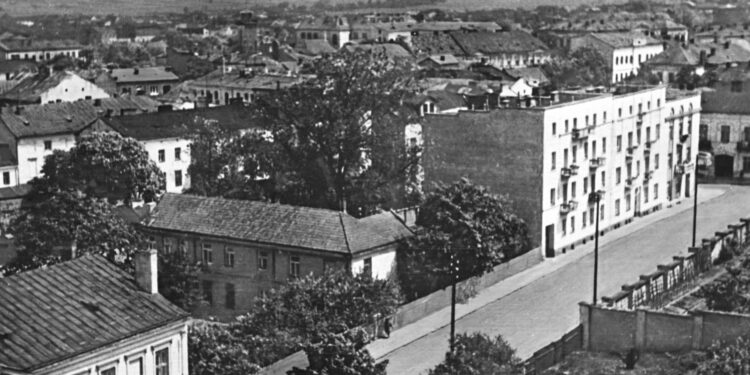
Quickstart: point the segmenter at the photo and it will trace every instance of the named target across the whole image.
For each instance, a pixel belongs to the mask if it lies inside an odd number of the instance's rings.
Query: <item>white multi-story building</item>
[[[611,82],[616,83],[621,81],[632,75],[637,75],[642,63],[664,51],[663,43],[641,33],[633,32],[624,32],[620,33],[593,33],[571,39],[570,46],[572,51],[584,47],[590,47],[599,51],[604,58],[611,72]]]
[[[529,226],[532,244],[539,247],[545,256],[552,257],[590,239],[595,235],[596,205],[590,198],[600,197],[600,229],[604,231],[630,222],[633,218],[644,215],[692,195],[698,138],[700,94],[691,92],[674,93],[661,86],[649,87],[619,87],[610,92],[592,93],[567,92],[554,94],[550,97],[525,98],[487,111],[461,111],[456,114],[429,115],[423,128],[425,180],[450,183],[462,177],[468,177],[477,183],[488,186],[494,193],[509,194],[516,210]]]

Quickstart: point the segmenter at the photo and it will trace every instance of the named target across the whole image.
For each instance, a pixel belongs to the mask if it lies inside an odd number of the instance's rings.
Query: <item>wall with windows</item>
[[[75,136],[71,134],[65,134],[61,135],[53,135],[45,137],[26,138],[18,139],[17,144],[18,174],[18,183],[23,184],[27,183],[33,178],[41,175],[41,170],[44,164],[45,157],[52,154],[53,150],[59,150],[66,151],[75,146]]]
[[[118,342],[45,367],[34,372],[36,374],[90,375],[183,375],[188,373],[188,351],[187,322],[183,320]]]
[[[166,184],[166,192],[181,193],[190,186],[190,181],[188,173],[188,168],[191,162],[190,153],[190,140],[182,138],[168,138],[166,139],[144,140],[140,141],[148,153],[149,157],[159,168],[165,174]]]
[[[712,177],[750,177],[750,116],[739,114],[704,113],[701,122],[705,127],[705,138],[703,143],[713,155]]]
[[[68,73],[66,78],[63,79],[57,86],[49,88],[48,90],[40,94],[41,104],[60,102],[71,102],[81,100],[86,100],[107,98],[111,97],[105,90],[90,82],[72,73]]]
[[[80,49],[68,49],[66,50],[46,50],[24,51],[7,51],[0,55],[3,60],[25,60],[44,61],[51,60],[58,56],[65,56],[74,58],[78,58],[80,54]]]

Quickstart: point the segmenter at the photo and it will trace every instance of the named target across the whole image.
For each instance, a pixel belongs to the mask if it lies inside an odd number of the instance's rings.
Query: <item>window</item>
[[[605,175],[605,171],[601,171],[601,186],[604,187],[605,185],[605,180],[606,182]]]
[[[602,120],[605,124],[607,120],[607,113],[605,110],[603,113],[603,118]]]
[[[169,375],[169,351],[168,347],[163,349],[159,350],[154,353],[155,363],[155,375]]]
[[[50,140],[45,140],[44,143],[44,150],[52,150],[52,141]]]
[[[631,104],[629,107],[629,114],[632,115],[633,113],[633,107]]]
[[[744,141],[746,142],[750,142],[750,127],[746,127],[743,129],[744,135]]]
[[[561,227],[562,233],[564,236],[567,232],[567,221],[564,217],[561,222]]]
[[[572,216],[570,218],[570,232],[573,233],[575,232],[575,218],[576,217]]]
[[[589,126],[589,117],[587,114],[585,117],[585,125],[588,126]]]
[[[203,280],[202,283],[203,296],[205,301],[211,306],[213,305],[213,300],[212,281],[208,280]]]
[[[563,167],[566,168],[568,167],[568,150],[566,147],[563,152]]]
[[[159,151],[158,149],[158,161],[161,162],[165,162],[165,151],[164,149],[160,149]]]
[[[181,149],[180,147],[176,147],[174,150],[174,159],[177,161],[181,160]]]
[[[290,276],[296,278],[300,277],[300,257],[298,256],[291,256],[290,259]]]
[[[658,198],[658,184],[654,184],[654,188],[653,186],[654,192],[654,200],[657,200]]]
[[[593,114],[593,125],[596,125],[597,123],[597,114]]]
[[[556,133],[556,124],[554,121],[552,124],[552,134],[555,135]]]
[[[568,133],[569,131],[569,120],[565,120],[564,125],[564,129],[565,133]]]
[[[172,245],[171,240],[165,239],[164,240],[163,246],[164,250],[164,253],[169,254],[173,253],[172,252]]]
[[[636,144],[639,145],[641,144],[641,132],[639,128],[637,131],[636,129],[636,136],[637,140]]]
[[[187,241],[185,240],[179,240],[178,245],[178,250],[179,250],[181,255],[183,256],[187,256]]]
[[[654,170],[658,169],[659,167],[659,154],[655,154],[654,157]]]
[[[235,264],[235,252],[233,248],[226,247],[224,253],[224,266],[226,267],[233,268]]]
[[[592,206],[589,210],[589,221],[590,225],[593,225],[596,217],[595,216],[594,209]]]
[[[633,137],[633,133],[632,132],[628,132],[628,148],[631,148],[632,146]]]
[[[210,244],[206,243],[202,244],[202,257],[203,263],[207,265],[211,265],[213,260],[212,255],[212,245]]]
[[[182,171],[180,170],[176,170],[175,173],[175,186],[179,187],[182,186],[183,182],[183,178]]]
[[[115,366],[100,370],[98,372],[99,375],[116,375],[116,367]]]
[[[127,364],[126,375],[144,375],[143,361],[143,357],[128,359]],[[89,370],[84,372],[77,375],[89,374]]]
[[[150,86],[149,89],[151,95],[158,95],[159,91],[157,86]]]
[[[616,199],[615,202],[615,216],[619,216],[620,214],[620,199]]]
[[[661,103],[661,100],[659,99],[657,99],[657,107],[660,107]]]
[[[588,159],[588,143],[586,142],[583,147],[584,151],[584,159]]]
[[[602,154],[605,155],[606,155],[606,138],[602,138],[602,143],[601,141],[602,147]]]
[[[262,270],[264,270],[268,269],[269,261],[269,253],[264,251],[260,251],[258,254],[258,268]]]
[[[572,199],[576,198],[576,189],[577,191],[576,182],[574,181],[572,182],[571,183],[571,197]]]
[[[605,216],[605,208],[604,204],[601,204],[600,209],[600,220],[604,220]]]
[[[746,172],[750,172],[750,157],[746,156],[744,156],[743,159],[743,171]]]
[[[622,117],[622,108],[618,108],[618,117]]]
[[[720,129],[721,129],[721,136],[720,141],[723,143],[728,143],[730,140],[730,127],[726,125],[722,125]]]
[[[622,148],[622,137],[621,135],[617,135],[616,140],[616,146],[617,152],[621,152]]]
[[[577,129],[577,118],[574,118],[573,121],[573,128],[576,129]]]
[[[621,182],[621,167],[617,167],[615,171],[616,183],[616,185],[619,185]]]
[[[643,187],[644,191],[644,202],[649,202],[649,187],[647,186],[645,186]]]
[[[629,193],[625,195],[626,211],[630,211],[631,209],[631,196]]]
[[[10,172],[3,172],[3,184],[5,185],[9,185],[10,183]]]
[[[587,224],[587,212],[583,212],[582,215],[582,227],[585,228]]]
[[[372,276],[372,258],[370,257],[366,258],[365,257],[363,264],[363,274],[367,276]]]
[[[577,161],[577,146],[573,145],[575,146],[572,146],[572,151],[571,149],[572,157],[572,162],[574,165]]]
[[[583,192],[585,195],[588,191],[588,178],[586,177],[584,177],[583,182]]]
[[[230,283],[226,283],[225,286],[225,307],[228,309],[234,309],[235,307],[235,288],[234,284]]]
[[[551,154],[551,170],[555,170],[556,168],[556,154],[557,153],[553,152]]]
[[[553,187],[550,191],[550,205],[553,206],[555,205],[556,201],[556,193],[554,188]]]
[[[595,158],[596,156],[596,145],[597,145],[596,141],[592,141],[591,146],[591,154],[592,158]]]

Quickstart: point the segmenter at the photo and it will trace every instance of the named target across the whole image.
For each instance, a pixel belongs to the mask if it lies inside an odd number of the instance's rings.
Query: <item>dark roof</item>
[[[595,33],[589,34],[594,38],[598,39],[603,42],[615,48],[623,48],[632,47],[635,40],[640,40],[644,41],[645,45],[656,45],[662,43],[655,39],[638,32],[614,32],[612,33]]]
[[[704,90],[701,95],[701,112],[706,113],[746,114],[750,114],[750,106],[747,104],[750,103],[750,92],[743,92],[737,93],[724,90],[718,91],[712,91]]]
[[[155,111],[159,103],[152,99],[144,96],[126,96],[115,98],[109,98],[98,100],[55,103],[29,106],[25,106],[18,115],[11,108],[0,114],[0,125],[4,125],[12,134],[18,138],[32,137],[68,133],[77,133],[92,124],[104,111],[111,110],[114,116],[126,112],[142,112]]]
[[[217,121],[223,128],[234,130],[241,130],[256,127],[257,121],[252,111],[243,105],[228,105],[211,108],[150,113],[128,116],[115,117],[104,119],[105,123],[123,135],[141,140],[161,139],[183,137],[198,133],[201,129],[201,124],[194,121],[200,118]]]
[[[13,165],[17,165],[17,160],[13,153],[9,144],[7,143],[0,143],[0,167],[8,166]]]
[[[417,35],[412,35],[412,48],[415,54],[420,55],[429,55],[450,54],[458,56],[463,56],[466,54],[463,50],[449,34],[445,33],[440,33],[436,34],[430,33],[420,33]]]
[[[518,30],[503,32],[451,32],[450,34],[462,49],[466,55],[472,56],[477,54],[488,55],[494,55],[506,53],[525,53],[539,51],[545,51],[549,48],[542,42],[528,33]]]
[[[304,53],[312,55],[331,54],[336,53],[337,49],[332,46],[328,41],[324,40],[307,40],[301,39],[297,41],[295,46],[295,50]]]
[[[658,54],[647,61],[647,65],[677,65],[681,66],[685,65],[692,66],[700,64],[700,52],[690,48],[685,48],[681,45],[674,45]]]
[[[146,227],[208,235],[261,243],[346,254],[353,254],[389,244],[412,233],[392,214],[383,214],[368,218],[357,219],[345,213],[331,210],[252,201],[205,197],[167,193],[161,199]]]
[[[135,283],[134,278],[99,255],[85,255],[74,260],[0,279],[0,328],[0,364],[20,370],[30,371],[102,347],[141,333],[187,318],[188,314],[157,294],[153,295],[141,291]]]
[[[31,190],[31,186],[28,184],[22,184],[20,185],[0,188],[0,200],[18,199],[26,196]]]
[[[0,74],[8,73],[12,73],[21,71],[36,72],[38,69],[35,62],[28,60],[5,60],[0,62]]]
[[[395,43],[380,43],[376,44],[353,44],[347,45],[347,49],[351,51],[356,50],[360,50],[369,51],[375,53],[381,53],[385,54],[388,58],[402,58],[409,59],[413,58],[410,52],[400,45]]]
[[[79,43],[69,40],[55,40],[51,41],[43,40],[32,40],[25,38],[10,38],[6,39],[0,40],[0,50],[8,52],[20,52],[41,51],[66,50],[81,49],[82,47]]]
[[[58,86],[67,78],[74,76],[74,74],[69,72],[55,72],[50,75],[39,75],[32,77],[23,80],[10,90],[2,94],[0,99],[31,103],[36,103],[40,101],[41,95],[49,90]]]
[[[549,82],[548,78],[544,72],[540,67],[521,67],[517,68],[510,68],[506,69],[507,73],[511,76],[517,79],[524,78],[528,82],[535,80],[539,82],[539,84],[545,84]]]
[[[121,83],[149,82],[168,81],[179,81],[179,78],[172,72],[167,70],[163,67],[141,67],[139,68],[132,68],[114,69],[109,74],[116,82]]]

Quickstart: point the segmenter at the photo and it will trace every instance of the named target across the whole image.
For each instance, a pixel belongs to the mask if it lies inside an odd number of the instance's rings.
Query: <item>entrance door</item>
[[[690,197],[690,190],[691,186],[692,186],[690,182],[691,178],[691,175],[689,174],[688,173],[685,177],[685,197]]]
[[[733,177],[733,168],[734,160],[733,156],[729,155],[715,155],[715,177],[726,177],[730,178]]]
[[[639,216],[640,214],[641,197],[640,192],[640,188],[636,188],[635,190],[634,199],[634,212],[635,216]]]
[[[554,238],[554,224],[546,225],[545,232],[545,253],[546,257],[555,257]]]

